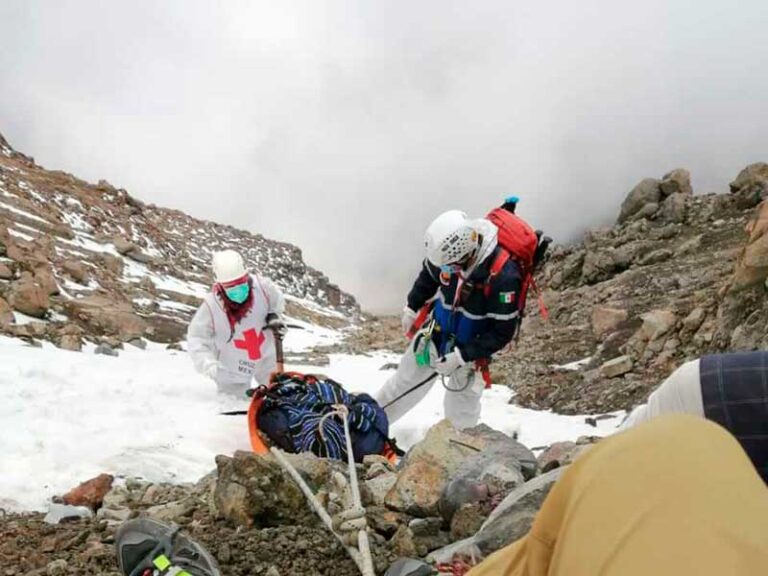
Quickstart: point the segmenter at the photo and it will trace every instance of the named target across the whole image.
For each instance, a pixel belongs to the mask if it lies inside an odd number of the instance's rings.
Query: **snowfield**
[[[0,336],[0,507],[6,511],[45,510],[52,496],[63,493],[85,480],[105,471],[118,476],[141,476],[151,481],[194,482],[215,467],[214,456],[249,449],[245,416],[220,416],[219,411],[246,408],[247,400],[217,395],[214,384],[195,372],[185,352],[166,350],[164,346],[150,343],[146,351],[127,345],[118,358],[93,354],[93,346],[79,353],[61,350],[47,343],[41,348],[30,347],[21,341]],[[564,416],[520,408],[508,403],[511,394],[508,388],[495,386],[484,394],[482,421],[492,427],[509,433],[518,431],[521,442],[532,448],[585,435],[603,435],[611,433],[621,418],[600,421],[598,429],[585,424],[583,416]],[[380,369],[384,364],[399,361],[397,356],[382,353],[365,356],[333,355],[329,367],[289,365],[289,369],[326,374],[344,384],[349,390],[374,393],[392,372]],[[438,381],[424,401],[393,427],[392,434],[405,449],[420,439],[429,427],[441,419],[443,390]],[[328,343],[337,339],[339,333],[306,325],[306,330],[293,330],[286,339],[286,351],[304,351],[314,343]]]

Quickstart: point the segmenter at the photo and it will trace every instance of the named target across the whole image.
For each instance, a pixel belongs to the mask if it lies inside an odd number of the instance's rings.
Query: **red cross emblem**
[[[265,335],[261,332],[257,333],[255,329],[251,328],[243,333],[244,338],[241,340],[235,340],[234,343],[236,348],[247,351],[248,357],[251,360],[257,360],[261,358],[261,347],[265,339]]]

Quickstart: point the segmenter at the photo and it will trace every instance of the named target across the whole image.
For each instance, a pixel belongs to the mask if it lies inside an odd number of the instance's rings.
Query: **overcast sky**
[[[335,2],[146,0],[129,2],[1,0],[0,11],[0,130],[14,146],[49,168],[64,169],[93,182],[104,178],[141,199],[299,244],[307,261],[357,296],[368,310],[399,309],[421,262],[423,230],[444,209],[460,208],[477,217],[512,192],[522,197],[521,214],[562,242],[615,218],[622,198],[638,180],[681,166],[691,169],[696,192],[727,191],[727,183],[748,163],[768,159],[768,8],[766,0],[554,0],[541,2],[481,1],[377,1]]]

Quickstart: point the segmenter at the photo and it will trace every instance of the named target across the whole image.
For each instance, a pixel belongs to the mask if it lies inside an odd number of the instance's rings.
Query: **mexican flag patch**
[[[499,299],[501,303],[506,304],[510,304],[514,302],[515,294],[515,292],[502,292],[500,293],[499,294]]]

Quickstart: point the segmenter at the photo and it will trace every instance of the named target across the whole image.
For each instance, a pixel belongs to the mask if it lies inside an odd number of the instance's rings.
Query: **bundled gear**
[[[394,441],[388,437],[388,419],[383,409],[368,394],[350,394],[337,382],[330,379],[296,373],[275,374],[271,386],[259,389],[256,393],[261,401],[258,411],[250,417],[254,418],[253,425],[276,446],[289,453],[310,452],[318,456],[341,460],[347,459],[342,421],[334,415],[340,405],[347,408],[353,450],[354,460],[361,463],[364,456],[372,454],[384,455],[395,449]]]
[[[115,542],[119,568],[124,576],[222,576],[216,560],[199,543],[180,533],[180,527],[173,525],[167,525],[149,518],[138,518],[124,522],[116,531]]]

